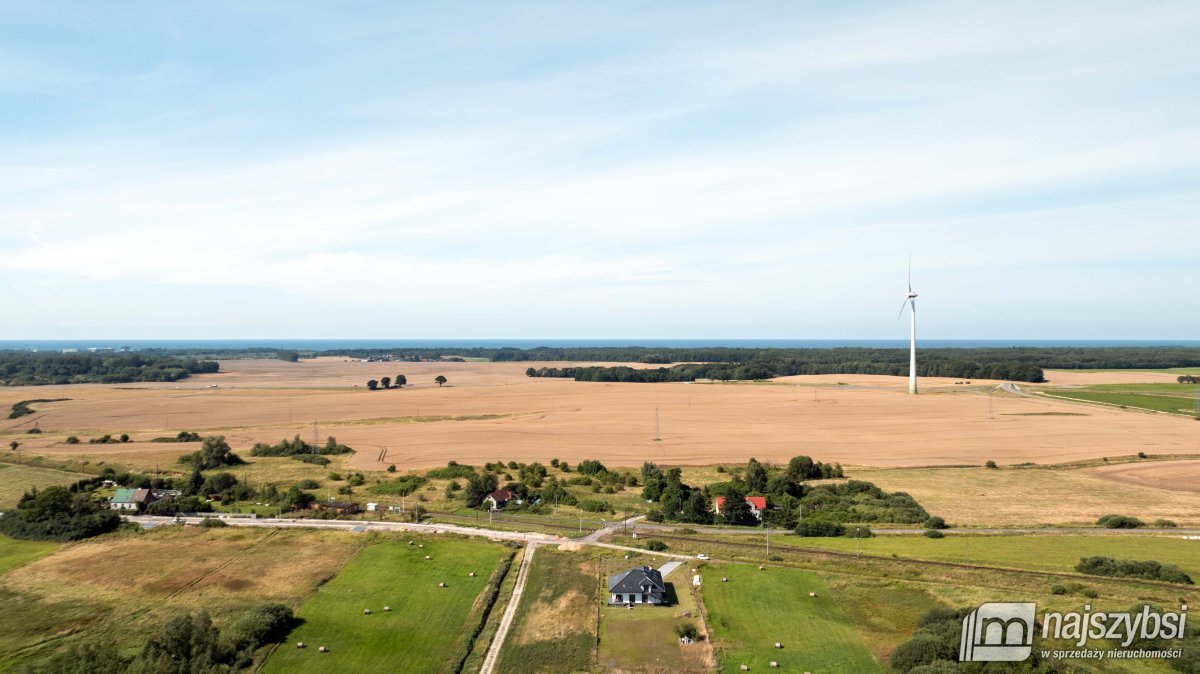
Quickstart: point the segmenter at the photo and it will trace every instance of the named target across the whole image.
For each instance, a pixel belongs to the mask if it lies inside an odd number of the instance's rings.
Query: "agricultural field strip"
[[[791,552],[845,559],[860,559],[887,562],[900,562],[922,564],[936,567],[977,571],[992,571],[1032,575],[1040,577],[1096,581],[1098,577],[1090,575],[1037,570],[1023,568],[987,565],[903,557],[891,557],[830,550],[787,545],[774,545],[773,549],[783,552]],[[730,541],[661,535],[657,538],[693,543],[720,545],[759,550],[762,545]],[[1121,582],[1155,588],[1167,588],[1180,589],[1181,585],[1135,578],[1118,578]],[[646,553],[644,549],[614,546]],[[690,558],[690,555],[677,555],[682,558]]]
[[[518,606],[525,587],[533,557],[538,545],[535,541],[526,546],[511,597],[506,607],[497,630],[489,647],[479,674],[492,674],[494,668],[517,611]]]

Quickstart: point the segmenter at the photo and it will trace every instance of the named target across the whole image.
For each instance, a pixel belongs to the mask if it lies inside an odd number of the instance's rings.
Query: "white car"
[[[707,554],[701,553],[697,555],[697,559],[704,560],[709,560],[710,558]]]

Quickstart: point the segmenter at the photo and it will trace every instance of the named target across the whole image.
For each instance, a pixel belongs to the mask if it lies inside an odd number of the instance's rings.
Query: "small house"
[[[366,508],[368,512],[372,512],[376,511],[378,507],[378,503],[370,502],[366,504]]]
[[[666,586],[659,571],[649,566],[643,566],[608,577],[608,587],[610,595],[609,604],[619,605],[624,604],[640,604],[661,605],[666,604]]]
[[[508,490],[496,490],[483,499],[483,503],[488,506],[490,510],[498,510],[504,507],[507,503],[513,499],[513,493]]]
[[[767,508],[766,496],[746,496],[745,501],[749,507],[751,514],[757,519],[761,520],[763,511]],[[719,496],[714,499],[714,513],[719,514],[725,501],[724,496]]]
[[[109,501],[109,506],[111,510],[134,511],[138,511],[143,509],[148,505],[156,500],[150,489],[134,489],[120,488]]]
[[[357,514],[360,510],[357,504],[349,502],[325,501],[318,500],[313,502],[310,507],[313,511],[330,513],[338,515],[348,515]]]

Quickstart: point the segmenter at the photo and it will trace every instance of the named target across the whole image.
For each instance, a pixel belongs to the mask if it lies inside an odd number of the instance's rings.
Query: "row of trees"
[[[693,381],[700,379],[727,381],[756,380],[783,376],[809,374],[869,374],[902,376],[908,374],[908,362],[869,361],[834,363],[813,363],[795,359],[777,359],[738,364],[724,363],[688,363],[662,368],[633,368],[626,366],[547,367],[526,369],[526,375],[532,377],[549,377],[572,378],[578,381],[652,383]],[[919,376],[1039,382],[1045,381],[1042,369],[1034,365],[1012,361],[980,362],[957,360],[938,360],[925,357],[920,363],[918,372]]]
[[[251,456],[277,456],[322,455],[333,455],[350,453],[354,451],[350,446],[339,443],[334,436],[329,436],[324,445],[315,445],[306,443],[297,434],[292,440],[284,439],[272,446],[265,443],[256,443],[250,450]]]
[[[1178,383],[1185,384],[1200,384],[1200,376],[1194,375],[1182,375],[1177,378]]]
[[[385,376],[378,380],[372,379],[367,381],[367,388],[370,390],[376,390],[379,388],[387,389],[396,388],[401,388],[407,385],[407,379],[405,375],[399,374],[393,379],[389,377]]]
[[[88,354],[36,353],[17,351],[0,351],[0,385],[16,386],[37,385],[56,385],[80,383],[119,383],[161,381],[177,381],[193,374],[214,373],[219,370],[219,363],[213,361],[170,355],[140,354]]]

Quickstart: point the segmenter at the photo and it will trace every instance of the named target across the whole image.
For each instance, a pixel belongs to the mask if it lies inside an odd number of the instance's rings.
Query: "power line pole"
[[[660,406],[656,405],[655,428],[655,434],[654,441],[661,441],[660,430],[660,418],[659,407]]]

